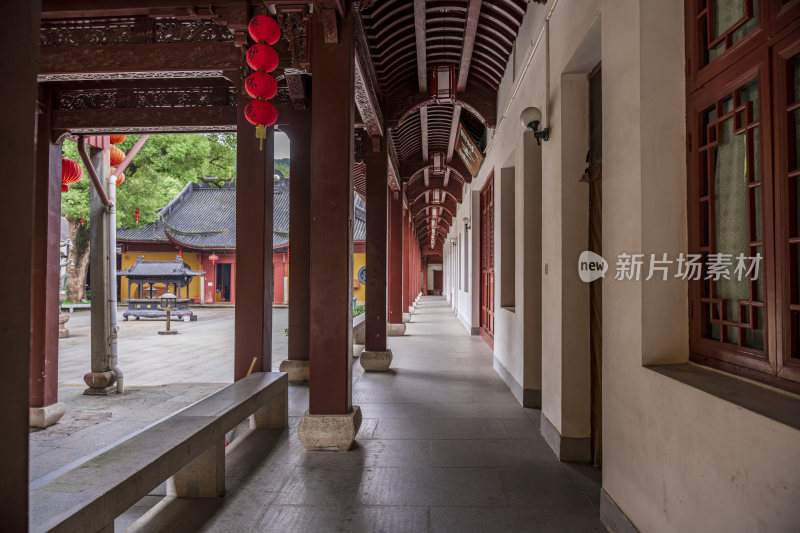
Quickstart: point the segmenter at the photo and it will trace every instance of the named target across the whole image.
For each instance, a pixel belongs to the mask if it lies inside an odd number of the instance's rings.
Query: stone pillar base
[[[67,329],[65,325],[69,320],[70,318],[68,314],[60,314],[58,319],[59,325],[59,338],[68,338],[70,334],[69,329]]]
[[[360,407],[354,405],[352,412],[345,415],[311,415],[306,410],[298,425],[298,437],[307,451],[348,451],[354,442],[361,423],[362,418]]]
[[[116,391],[116,387],[113,386],[116,380],[116,376],[110,371],[104,372],[90,372],[84,375],[84,381],[90,387],[84,391],[84,395],[108,395]]]
[[[360,362],[363,369],[368,372],[384,372],[388,370],[391,364],[393,358],[391,350],[381,351],[370,351],[366,350],[361,353]]]
[[[288,381],[294,383],[306,382],[309,378],[310,362],[307,360],[292,360],[288,359],[281,362],[279,369],[282,372],[287,372],[288,376]]]
[[[406,328],[405,324],[394,324],[388,323],[386,332],[387,336],[404,336]]]
[[[410,313],[403,313],[402,316],[402,322],[404,323],[408,323],[410,320]]]
[[[414,313],[415,309],[415,307],[414,305],[410,305],[408,309],[409,309],[409,315]]]
[[[64,403],[59,402],[57,403],[43,407],[33,407],[29,408],[29,427],[45,428],[58,423],[65,413],[66,407]]]

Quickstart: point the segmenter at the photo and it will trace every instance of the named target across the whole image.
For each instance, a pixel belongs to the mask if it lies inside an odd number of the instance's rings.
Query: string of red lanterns
[[[135,210],[134,217],[135,222],[139,222],[140,218],[140,212],[138,206]]]
[[[121,164],[125,157],[125,153],[120,149],[114,146],[109,147],[110,163],[113,168]]]
[[[62,158],[62,192],[68,192],[68,186],[81,180],[83,176],[83,168],[76,162],[70,159]]]
[[[248,65],[254,70],[245,80],[245,90],[252,99],[245,107],[245,116],[248,121],[256,126],[256,136],[260,141],[260,149],[263,149],[263,141],[266,137],[266,128],[273,125],[277,119],[277,111],[274,105],[268,101],[276,95],[278,86],[276,80],[268,74],[278,68],[279,60],[277,52],[270,46],[276,44],[281,35],[280,28],[274,19],[265,15],[257,15],[250,20],[248,27],[249,34],[256,43],[248,48],[246,56]]]
[[[118,187],[125,181],[125,177],[123,172],[117,178],[115,185]],[[111,170],[112,175],[115,171],[117,167],[112,167]]]

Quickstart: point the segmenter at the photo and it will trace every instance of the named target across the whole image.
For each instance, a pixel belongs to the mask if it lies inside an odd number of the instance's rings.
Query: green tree
[[[235,176],[236,150],[236,134],[217,134],[185,134],[151,135],[124,172],[125,180],[117,189],[117,227],[138,227],[156,221],[159,209],[166,205],[191,181],[199,182],[201,177],[231,178]],[[84,167],[84,179],[70,187],[68,192],[62,194],[62,213],[68,221],[73,246],[70,253],[71,265],[68,269],[70,276],[68,283],[68,296],[71,301],[79,301],[83,299],[90,252],[89,239],[89,193],[91,185],[88,173]],[[83,167],[76,144],[65,140],[63,147],[64,156],[77,162]],[[139,135],[130,135],[118,147],[127,153],[138,139]],[[138,208],[140,215],[139,223],[135,221],[135,212]]]
[[[278,159],[274,160],[274,168],[281,171],[287,179],[290,177],[290,162],[288,158],[284,158],[282,159]]]

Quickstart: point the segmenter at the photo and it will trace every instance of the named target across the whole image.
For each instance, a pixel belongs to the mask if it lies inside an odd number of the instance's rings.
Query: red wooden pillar
[[[392,324],[402,324],[403,306],[402,288],[403,270],[403,210],[402,200],[397,192],[391,192],[389,204],[389,240],[388,263],[389,267],[388,306],[388,322]]]
[[[249,99],[240,88],[237,107],[237,179],[236,220],[237,224],[236,285],[240,290],[236,296],[235,325],[235,352],[234,379],[239,380],[246,376],[255,358],[254,371],[271,371],[271,366],[273,268],[272,264],[273,186],[274,127],[267,128],[267,137],[261,150],[259,140],[255,136],[255,127],[245,119],[244,108]]]
[[[50,126],[50,106],[52,95],[47,88],[40,91],[40,104],[37,119],[35,193],[33,208],[34,225],[32,264],[32,305],[31,318],[36,330],[31,331],[30,384],[30,403],[33,425],[45,427],[56,423],[64,413],[64,404],[57,404],[58,369],[60,252],[61,200],[61,145],[52,141]]]
[[[326,44],[326,31],[322,18],[336,17],[335,10],[315,9],[312,18],[313,33],[312,58],[314,69],[312,85],[311,184],[310,317],[310,384],[309,415],[344,415],[352,412],[351,369],[352,345],[352,261],[354,114],[354,46],[350,2],[344,2],[344,9],[338,29],[336,44]]]
[[[28,527],[29,356],[31,345],[31,331],[42,334],[42,325],[32,321],[31,305],[34,214],[32,207],[35,201],[34,167],[36,158],[34,149],[36,101],[40,22],[40,2],[12,2],[5,4],[0,22],[0,48],[14,53],[3,53],[0,62],[4,77],[0,102],[0,157],[6,177],[3,188],[3,207],[0,211],[0,227],[3,231],[3,250],[6,259],[0,262],[0,278],[15,291],[13,304],[0,307],[0,344],[4,352],[0,360],[0,374],[4,382],[0,390],[0,425],[3,429],[0,445],[0,477],[3,489],[0,493],[0,508],[2,512],[2,529],[9,531],[26,531]]]
[[[311,190],[311,110],[293,110],[289,127],[291,172],[290,187],[290,253],[289,318],[288,359],[295,361],[309,361],[309,328],[310,294],[309,278],[310,268],[310,236],[311,206],[310,202]]]
[[[365,352],[378,352],[387,350],[386,332],[387,316],[387,220],[388,216],[387,179],[387,156],[385,140],[381,138],[373,138],[373,150],[367,150],[366,159],[366,270],[367,275],[365,317]]]
[[[408,215],[408,211],[403,205],[402,226],[402,299],[402,313],[408,313],[410,304],[409,299],[409,294],[410,290],[409,285],[409,270],[408,266],[409,262],[408,256],[409,250]]]

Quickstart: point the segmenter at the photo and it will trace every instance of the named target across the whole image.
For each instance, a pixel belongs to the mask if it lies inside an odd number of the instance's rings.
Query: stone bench
[[[114,533],[114,519],[166,480],[168,496],[190,498],[215,498],[225,493],[225,434],[250,416],[250,427],[276,429],[288,427],[288,381],[285,373],[270,372],[253,374],[200,401],[144,430],[30,493],[30,531],[85,532]]]
[[[61,310],[68,310],[70,314],[76,309],[91,309],[91,303],[79,303],[77,304],[61,304]]]

